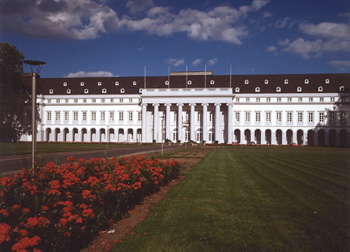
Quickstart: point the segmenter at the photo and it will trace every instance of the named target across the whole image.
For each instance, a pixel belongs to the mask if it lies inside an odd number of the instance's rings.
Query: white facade
[[[208,85],[208,87],[198,88],[187,87],[183,88],[141,88],[137,94],[122,93],[118,94],[76,94],[67,93],[63,94],[40,94],[37,99],[41,121],[38,126],[37,141],[62,142],[105,142],[134,143],[141,142],[145,143],[166,141],[177,142],[217,143],[233,144],[283,144],[313,145],[330,146],[349,146],[350,122],[349,114],[350,94],[345,92],[322,92],[320,88],[314,93],[293,92],[281,93],[277,87],[274,93],[260,92],[260,87],[256,87],[254,93],[240,92],[239,87],[215,87]],[[23,136],[22,141],[31,141],[31,136]],[[350,83],[340,84],[348,87]]]

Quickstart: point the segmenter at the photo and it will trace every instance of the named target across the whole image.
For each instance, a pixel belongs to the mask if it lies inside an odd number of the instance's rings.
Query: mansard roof
[[[64,95],[68,94],[75,95],[120,94],[140,94],[140,90],[144,88],[225,88],[232,87],[234,93],[331,93],[350,92],[350,74],[292,74],[270,75],[206,75],[201,74],[197,75],[186,75],[154,76],[145,77],[141,76],[135,77],[110,77],[76,78],[43,78],[38,80],[38,94],[49,95]]]

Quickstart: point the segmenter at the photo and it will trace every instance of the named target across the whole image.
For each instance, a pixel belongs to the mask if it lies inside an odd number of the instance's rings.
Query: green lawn
[[[147,218],[134,229],[135,233],[131,233],[111,251],[162,251],[166,252],[191,251],[349,251],[350,209],[349,149],[313,148],[238,148],[225,148],[214,150],[194,168],[182,182],[171,190],[164,199],[151,210]]]
[[[99,143],[101,144],[96,143],[92,144],[88,143],[37,143],[37,154],[51,153],[64,152],[83,151],[96,150],[106,150],[107,148],[107,143]],[[31,143],[0,143],[0,156],[23,155],[31,155]],[[108,148],[127,148],[138,147],[140,144],[113,144],[109,143]]]

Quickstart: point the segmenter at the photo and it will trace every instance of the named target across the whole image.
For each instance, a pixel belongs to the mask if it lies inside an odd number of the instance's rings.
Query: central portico
[[[142,134],[142,142],[161,142],[167,139],[173,142],[187,142],[189,141],[200,142],[204,141],[208,143],[217,141],[219,143],[232,143],[232,103],[234,96],[232,92],[232,88],[186,88],[182,89],[176,88],[156,88],[147,89],[142,89],[141,101],[142,111],[142,130],[148,134]]]

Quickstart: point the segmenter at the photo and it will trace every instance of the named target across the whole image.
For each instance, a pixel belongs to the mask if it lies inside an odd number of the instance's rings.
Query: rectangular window
[[[281,102],[281,97],[278,97],[277,100],[277,102]]]
[[[309,97],[309,102],[313,102],[313,98],[311,97]]]
[[[260,98],[256,98],[256,102],[260,102]]]
[[[330,122],[333,122],[331,123],[335,122],[335,112],[331,111],[333,112],[329,112],[330,118]]]
[[[56,119],[55,117],[56,121],[60,121],[60,112],[56,112]]]
[[[287,112],[287,122],[292,122],[292,112]]]
[[[201,118],[201,115],[199,111],[197,114],[197,122],[200,122]]]
[[[178,116],[177,117],[177,112],[174,112],[174,119],[173,117],[174,120],[172,121],[177,122]]]
[[[276,115],[276,120],[277,122],[281,122],[282,120],[282,113],[281,112],[277,112]]]
[[[92,112],[91,115],[91,119],[92,121],[96,121],[96,112]]]
[[[129,99],[129,102],[132,103],[133,99]]]
[[[129,121],[133,121],[133,112],[128,112],[128,119]]]
[[[324,102],[324,98],[322,97],[320,97],[320,102]]]
[[[236,122],[239,122],[240,120],[240,113],[238,112],[236,112],[235,115]]]
[[[138,121],[142,121],[142,113],[140,112],[138,112]]]
[[[209,114],[209,121],[212,122],[213,120],[213,113],[211,111]]]
[[[324,122],[324,114],[325,113],[321,112],[319,114],[319,122]]]
[[[78,112],[73,112],[73,119],[74,121],[78,121]]]
[[[189,121],[189,113],[186,112],[185,117],[185,123],[188,123]]]
[[[292,102],[292,98],[290,97],[288,97],[288,102]]]
[[[176,142],[177,140],[177,132],[173,132],[173,142]]]
[[[246,102],[250,102],[250,98],[246,98]]]
[[[213,141],[212,138],[212,132],[209,132],[208,139],[209,142]]]
[[[335,97],[331,97],[331,102],[335,102]]]
[[[309,123],[313,122],[313,114],[314,113],[310,112],[308,114],[308,122],[311,122]]]
[[[303,122],[303,113],[302,112],[298,112],[298,120],[299,124],[301,122]]]
[[[345,111],[341,111],[340,114],[340,119],[341,123],[342,123],[346,122],[347,118],[347,112]]]
[[[250,112],[246,112],[245,115],[245,120],[246,122],[250,122]]]
[[[123,112],[119,112],[119,121],[124,121],[124,113]]]
[[[52,113],[51,112],[47,112],[47,121],[51,121],[52,119]]]
[[[65,121],[69,121],[69,112],[63,112],[65,113],[64,115],[65,117],[64,116],[65,120]]]
[[[86,121],[87,119],[87,112],[83,112],[83,121]]]
[[[101,112],[101,121],[105,121],[105,112]]]
[[[266,122],[271,122],[271,112],[266,112]]]
[[[256,112],[256,122],[260,122],[261,120],[261,113],[260,112]]]
[[[110,121],[114,121],[114,112],[110,112]]]
[[[271,102],[271,98],[267,98],[267,102]]]
[[[300,98],[299,96],[298,101],[298,102],[302,102],[303,101],[301,96]]]

